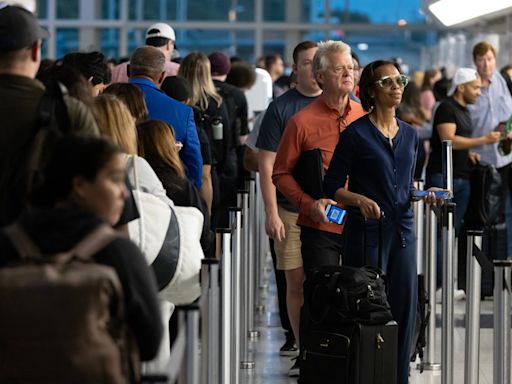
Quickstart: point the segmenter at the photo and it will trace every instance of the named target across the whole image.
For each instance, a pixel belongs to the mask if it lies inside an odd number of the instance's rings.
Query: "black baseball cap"
[[[30,47],[35,42],[40,39],[47,39],[49,35],[48,31],[40,26],[34,14],[22,7],[6,5],[2,7],[0,4],[0,51],[12,51]]]

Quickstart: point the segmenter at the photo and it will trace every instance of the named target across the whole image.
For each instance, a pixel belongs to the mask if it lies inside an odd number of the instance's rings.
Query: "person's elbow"
[[[250,172],[252,171],[256,172],[260,171],[259,170],[258,150],[254,150],[246,146],[243,158],[243,165],[246,170]]]

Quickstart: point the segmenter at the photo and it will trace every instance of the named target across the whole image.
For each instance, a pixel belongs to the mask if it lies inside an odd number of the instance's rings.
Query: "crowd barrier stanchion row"
[[[467,298],[466,304],[465,357],[465,369],[464,384],[479,384],[479,370],[480,322],[480,308],[481,276],[482,270],[474,252],[474,246],[481,248],[483,232],[480,230],[471,230],[467,232],[467,270],[466,274]]]
[[[443,268],[442,291],[442,338],[441,342],[442,374],[441,380],[442,384],[452,384],[454,381],[453,361],[454,329],[454,304],[453,300],[454,290],[454,234],[454,220],[455,204],[447,202],[443,205],[442,226],[442,250]],[[444,140],[442,144],[443,148],[442,154],[443,178],[444,188],[453,191],[453,173],[452,140]]]
[[[202,290],[200,311],[201,317],[201,383],[208,384],[219,383],[219,366],[220,360],[218,356],[225,357],[219,354],[220,350],[219,325],[220,315],[219,310],[220,306],[219,287],[219,259],[207,258],[202,260],[201,282]],[[225,244],[221,240],[221,247]]]
[[[493,370],[494,384],[502,384],[511,382],[510,365],[510,331],[511,327],[510,300],[512,260],[494,260],[494,276],[495,280],[494,285],[494,354],[493,359],[494,363]]]
[[[256,339],[259,335],[254,324],[254,311],[260,304],[259,288],[265,282],[263,270],[268,252],[263,219],[263,201],[258,189],[258,176],[248,180],[248,190],[237,191],[237,207],[229,208],[229,228],[217,230],[217,258],[207,258],[202,261],[201,278],[202,294],[198,304],[177,307],[178,325],[178,334],[172,350],[176,367],[168,367],[170,376],[148,377],[152,381],[168,378],[181,384],[239,384],[241,380],[241,369],[253,369],[255,364],[249,352],[249,339]]]

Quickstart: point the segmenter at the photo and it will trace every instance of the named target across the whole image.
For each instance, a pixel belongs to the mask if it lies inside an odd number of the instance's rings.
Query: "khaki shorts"
[[[274,240],[274,247],[276,254],[277,264],[276,266],[278,270],[290,270],[302,267],[303,265],[301,250],[300,231],[300,227],[297,225],[298,213],[291,212],[279,206],[278,207],[278,213],[284,225],[285,231],[285,239],[281,242]]]

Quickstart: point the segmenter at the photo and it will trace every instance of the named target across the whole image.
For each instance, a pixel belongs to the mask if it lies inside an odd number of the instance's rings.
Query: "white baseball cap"
[[[146,39],[150,38],[159,37],[165,38],[174,41],[176,40],[175,32],[172,27],[165,23],[155,23],[148,28],[146,34]]]
[[[479,76],[476,70],[471,68],[459,68],[456,72],[452,80],[452,84],[446,96],[452,96],[455,91],[457,86],[463,84],[473,81],[479,78]]]

